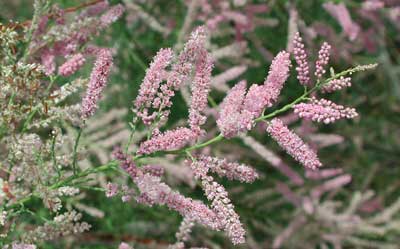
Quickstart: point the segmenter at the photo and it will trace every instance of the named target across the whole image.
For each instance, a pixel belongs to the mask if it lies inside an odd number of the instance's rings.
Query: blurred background
[[[355,201],[355,194],[373,191],[372,197],[356,207],[357,218],[362,219],[383,212],[399,199],[400,187],[400,0],[374,1],[254,1],[246,0],[218,1],[152,0],[131,0],[117,1],[109,0],[110,4],[122,3],[126,8],[124,16],[96,38],[95,43],[113,48],[115,65],[99,111],[90,123],[83,140],[90,155],[84,163],[95,166],[109,160],[112,147],[122,142],[129,133],[128,123],[132,118],[131,108],[146,69],[158,50],[167,47],[179,49],[195,27],[206,24],[219,12],[228,8],[232,16],[211,30],[209,48],[216,60],[213,76],[235,69],[231,76],[215,78],[211,95],[213,102],[220,103],[228,88],[244,78],[249,84],[263,82],[272,59],[279,51],[290,48],[289,37],[296,28],[302,33],[310,58],[316,59],[321,42],[326,41],[333,46],[330,66],[338,72],[357,65],[379,63],[375,70],[358,73],[353,76],[352,87],[327,95],[335,102],[356,108],[359,118],[327,125],[320,125],[298,120],[289,115],[285,117],[294,129],[317,148],[322,162],[329,168],[343,168],[343,173],[352,175],[352,182],[321,197],[321,203],[330,201],[339,211],[344,210]],[[305,171],[268,137],[263,127],[257,127],[249,135],[249,139],[235,138],[212,147],[212,153],[253,165],[263,177],[251,185],[218,179],[227,189],[247,231],[248,244],[237,248],[270,248],[288,227],[292,227],[289,237],[281,243],[280,248],[400,248],[398,212],[394,213],[386,224],[392,228],[382,231],[373,230],[363,233],[355,228],[345,228],[309,217],[296,228],[299,208],[287,200],[286,186],[298,196],[305,196],[322,182],[304,178],[304,184],[293,182],[276,169],[273,164],[248,145],[250,139],[256,140],[301,176]],[[44,243],[41,248],[116,248],[122,240],[138,248],[164,248],[175,241],[175,234],[182,218],[175,212],[159,206],[147,207],[134,202],[124,203],[118,198],[105,198],[104,192],[88,191],[76,197],[70,204],[81,210],[93,229],[79,236]],[[183,162],[164,159],[157,162],[168,166],[166,181],[185,195],[204,200],[203,193],[182,168]],[[8,20],[26,21],[32,17],[32,1],[12,0],[0,0],[0,21],[6,24]],[[234,248],[222,233],[214,232],[196,225],[188,245],[215,248]],[[175,98],[170,119],[166,127],[173,127],[187,118],[187,107],[184,94],[178,94]],[[293,73],[280,96],[278,107],[299,96],[303,91]],[[348,9],[354,30],[346,30],[330,4],[343,4]],[[53,0],[61,9],[79,5],[83,1]],[[210,118],[207,129],[216,132],[215,121]],[[78,75],[90,75],[91,62]],[[113,179],[114,175],[104,175],[100,183]],[[40,212],[40,203],[31,207]],[[211,9],[203,7],[208,2]],[[241,17],[247,18],[240,24]]]

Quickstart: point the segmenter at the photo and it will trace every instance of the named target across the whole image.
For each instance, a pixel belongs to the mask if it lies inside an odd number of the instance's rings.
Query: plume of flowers
[[[325,67],[328,63],[329,62],[330,52],[331,46],[326,42],[324,42],[321,47],[318,54],[318,58],[315,65],[315,73],[314,73],[317,78],[321,78],[325,73],[326,72]]]
[[[343,77],[342,75],[342,77],[335,79],[332,80],[325,84],[321,87],[321,91],[324,93],[328,93],[340,90],[347,87],[351,87],[351,78],[349,77]]]
[[[306,54],[304,43],[303,45],[302,39],[299,32],[297,32],[294,37],[293,44],[293,51],[294,57],[298,66],[296,68],[297,74],[297,78],[302,85],[309,85],[310,83],[310,75],[308,61],[307,52]]]
[[[207,174],[209,170],[215,173],[221,177],[226,177],[230,180],[238,180],[244,182],[250,183],[258,178],[258,174],[253,168],[249,166],[244,164],[240,164],[236,162],[229,162],[225,159],[221,159],[219,158],[202,155],[197,158],[196,162],[192,165],[192,169],[193,169],[196,175],[203,175]]]
[[[120,148],[116,148],[113,153],[114,157],[120,162],[120,166],[130,175],[133,181],[137,186],[141,194],[141,200],[143,200],[149,205],[158,204],[167,206],[171,209],[175,210],[185,217],[187,217],[199,223],[214,229],[220,229],[221,225],[215,212],[208,208],[206,205],[199,201],[193,200],[184,196],[177,192],[172,190],[169,186],[164,183],[162,183],[160,178],[143,172],[140,168],[138,168],[134,162],[124,154]]]
[[[360,31],[360,26],[352,20],[349,12],[344,3],[335,4],[330,2],[328,2],[323,4],[324,9],[333,17],[338,21],[342,28],[349,38],[351,40],[355,40],[357,37]]]
[[[253,122],[253,115],[248,111],[243,109],[243,102],[245,97],[246,91],[246,81],[241,81],[232,88],[224,99],[220,107],[219,117],[217,121],[217,124],[223,136],[229,138],[235,136],[239,132],[247,130],[252,128]]]
[[[322,164],[319,160],[315,152],[306,144],[302,141],[300,137],[288,129],[279,118],[273,118],[270,122],[267,128],[267,131],[272,138],[290,155],[299,162],[306,168],[314,170],[322,166]]]
[[[165,69],[170,63],[173,57],[173,51],[168,48],[166,49],[161,49],[156,55],[153,61],[150,65],[150,67],[146,70],[146,74],[140,87],[138,95],[135,101],[135,111],[137,116],[143,119],[144,124],[149,125],[154,120],[156,113],[149,114],[149,108],[153,105],[158,106],[158,104],[153,103],[155,97],[157,93],[161,82],[165,74]]]
[[[112,6],[108,11],[101,15],[100,20],[100,26],[103,27],[107,27],[121,17],[124,11],[124,9],[123,5],[119,4]]]
[[[233,244],[238,244],[246,242],[244,236],[246,231],[243,228],[238,215],[235,211],[233,205],[228,197],[228,194],[223,186],[214,181],[213,177],[207,175],[208,169],[211,166],[208,166],[208,160],[202,160],[198,161],[193,161],[190,166],[194,173],[195,177],[201,180],[202,187],[208,200],[212,201],[211,206],[215,212],[221,225],[232,240]]]
[[[74,73],[82,67],[86,61],[84,57],[81,53],[77,53],[79,54],[74,55],[61,65],[58,69],[58,74],[64,76],[68,76]]]
[[[149,154],[157,151],[166,150],[172,150],[181,148],[189,142],[194,140],[198,136],[191,129],[184,127],[180,127],[173,130],[169,130],[165,132],[155,135],[150,139],[141,143],[141,144],[138,150],[138,154]]]
[[[338,105],[329,100],[323,99],[317,99],[313,97],[310,101],[310,103],[301,103],[294,105],[294,112],[298,114],[301,118],[309,119],[316,122],[322,122],[326,124],[332,123],[338,120],[343,118],[352,119],[358,115],[354,108],[347,108],[341,105]]]
[[[200,126],[204,124],[206,120],[206,115],[205,117],[203,113],[207,106],[208,101],[207,99],[211,86],[211,74],[213,63],[211,56],[207,54],[203,57],[199,57],[196,68],[197,68],[192,86],[192,94],[189,112],[189,125],[191,129],[195,132],[200,133]]]
[[[88,87],[86,93],[85,97],[83,98],[82,105],[82,118],[86,119],[94,114],[97,108],[98,102],[101,97],[101,94],[106,85],[109,74],[113,63],[112,60],[112,55],[110,49],[101,49],[98,54],[95,62],[94,67],[91,73]]]

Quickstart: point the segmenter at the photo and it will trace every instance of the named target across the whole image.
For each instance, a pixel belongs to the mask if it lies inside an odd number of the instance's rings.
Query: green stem
[[[82,132],[83,129],[80,126],[78,132],[78,133],[75,143],[73,151],[73,165],[72,163],[74,175],[77,173],[77,151],[80,139]]]

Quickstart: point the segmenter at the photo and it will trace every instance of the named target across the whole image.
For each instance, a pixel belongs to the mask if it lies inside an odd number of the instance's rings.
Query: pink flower
[[[58,71],[59,75],[66,76],[68,76],[74,73],[82,67],[85,62],[85,59],[81,53],[78,53],[67,60],[64,64],[59,67]]]
[[[184,196],[177,192],[172,190],[169,186],[162,182],[159,177],[142,172],[141,169],[136,167],[134,162],[124,154],[120,148],[117,148],[113,153],[115,158],[120,162],[121,166],[131,177],[133,181],[137,186],[141,194],[139,198],[145,204],[153,205],[154,204],[165,205],[174,210],[180,213],[183,217],[187,217],[192,220],[216,230],[223,228],[223,224],[219,220],[215,212],[209,208],[203,203]]]
[[[331,92],[335,91],[340,90],[346,87],[350,87],[351,85],[351,78],[349,77],[344,78],[343,76],[337,79],[334,79],[330,81],[321,87],[321,91],[324,93],[327,92]]]
[[[190,107],[189,114],[189,125],[191,129],[195,132],[200,133],[200,126],[204,124],[206,120],[206,117],[203,113],[207,107],[208,101],[208,95],[210,90],[211,84],[211,73],[213,66],[213,61],[210,55],[206,54],[204,57],[200,57],[198,61],[196,66],[196,70],[194,80],[192,86],[192,94]]]
[[[324,3],[323,6],[328,13],[338,21],[342,28],[349,38],[351,40],[355,40],[360,32],[360,26],[352,20],[349,12],[345,5],[342,3],[336,4],[329,2],[328,3]]]
[[[56,69],[55,56],[52,50],[48,49],[44,49],[41,54],[41,63],[43,66],[45,70],[46,75],[52,75]]]
[[[321,78],[325,73],[326,72],[325,67],[328,63],[330,55],[330,51],[331,47],[327,42],[324,42],[322,45],[318,55],[318,59],[315,66],[316,70],[315,71],[315,75],[317,78]]]
[[[105,192],[106,197],[110,198],[111,197],[115,196],[118,192],[118,185],[114,183],[108,182],[106,186],[106,194]]]
[[[214,181],[211,176],[205,176],[201,178],[202,180],[202,186],[206,195],[207,199],[211,201],[211,206],[218,218],[220,223],[224,228],[224,230],[230,238],[233,244],[240,244],[245,242],[245,231],[240,221],[239,216],[235,211],[233,205],[228,197],[228,194],[223,186]]]
[[[135,101],[135,105],[137,116],[141,117],[145,125],[150,125],[156,115],[150,114],[148,109],[153,105],[154,107],[154,100],[159,88],[160,84],[164,78],[166,68],[170,63],[174,55],[172,49],[166,48],[168,49],[161,49],[155,56],[153,61],[150,65],[150,67],[146,70],[146,74],[140,87],[138,95]]]
[[[312,171],[310,170],[306,171],[306,174],[305,174],[308,179],[318,180],[332,177],[343,173],[343,169],[339,168],[334,168],[330,169],[325,169],[316,171]]]
[[[85,97],[83,98],[82,105],[82,118],[86,119],[94,114],[94,113],[97,108],[97,104],[100,98],[101,98],[101,94],[106,85],[109,74],[111,69],[112,63],[112,55],[110,49],[101,49],[97,55],[94,67],[91,73],[88,87],[86,93]]]
[[[132,247],[128,244],[124,242],[121,242],[118,248],[119,249],[133,249],[133,247]]]
[[[348,174],[344,174],[323,183],[322,185],[318,186],[312,190],[311,195],[313,197],[317,199],[318,198],[323,194],[326,192],[332,191],[342,187],[346,185],[351,182],[352,177]]]
[[[124,9],[123,5],[119,4],[113,6],[105,13],[100,17],[100,26],[103,27],[103,28],[108,26],[114,22],[121,17],[125,9]]]
[[[307,54],[305,50],[305,47],[302,41],[302,39],[299,33],[300,32],[297,32],[294,37],[293,44],[293,49],[294,57],[298,66],[296,68],[297,74],[297,78],[302,85],[309,85],[310,83],[310,74],[309,70]]]
[[[344,106],[338,105],[329,100],[323,99],[318,99],[312,98],[310,103],[301,103],[294,106],[294,112],[298,114],[300,117],[314,121],[319,122],[323,122],[326,124],[328,124],[344,118],[351,119],[358,115],[354,108],[345,108]]]
[[[253,115],[248,110],[243,110],[243,102],[245,97],[246,91],[246,81],[241,81],[232,88],[224,99],[220,106],[220,110],[219,117],[217,120],[217,124],[220,130],[224,137],[230,138],[236,135],[240,132],[251,129],[253,125]]]
[[[163,133],[158,134],[154,136],[150,139],[146,141],[141,143],[137,154],[149,154],[157,151],[168,150],[180,149],[189,142],[197,138],[197,134],[194,133],[190,128],[181,127],[173,130],[169,130]]]
[[[306,144],[302,141],[300,137],[288,129],[279,118],[275,118],[271,120],[267,128],[267,131],[274,140],[290,155],[299,162],[305,167],[313,170],[318,168],[322,166],[321,162],[319,161],[318,157],[314,151]]]
[[[271,65],[269,70],[268,75],[264,82],[265,89],[269,94],[269,98],[268,103],[264,104],[269,107],[275,102],[276,102],[282,89],[285,82],[289,76],[289,72],[291,65],[290,58],[290,54],[285,51],[280,51],[275,57]]]
[[[222,159],[214,157],[207,156],[201,155],[203,156],[198,157],[196,161],[191,164],[191,167],[194,172],[196,178],[200,178],[208,173],[209,170],[217,174],[221,177],[225,176],[230,180],[234,179],[243,182],[252,182],[258,178],[258,174],[252,167],[234,162],[229,162],[225,159]]]

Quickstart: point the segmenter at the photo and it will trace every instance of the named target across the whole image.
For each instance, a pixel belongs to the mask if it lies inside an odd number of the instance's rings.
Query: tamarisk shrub
[[[283,232],[274,239],[273,247],[279,248],[294,231],[307,223],[307,215],[330,224],[340,224],[335,231],[351,226],[353,233],[357,233],[364,224],[379,224],[399,208],[395,203],[391,211],[364,223],[351,224],[356,219],[355,208],[351,206],[342,216],[332,203],[321,198],[325,194],[349,183],[352,177],[338,169],[324,169],[316,151],[283,121],[283,114],[292,111],[301,118],[327,124],[345,118],[350,119],[357,116],[356,110],[314,96],[319,92],[330,92],[350,86],[349,76],[356,72],[373,68],[377,65],[358,66],[326,76],[331,46],[326,42],[322,44],[315,65],[315,73],[311,74],[310,63],[300,33],[296,33],[292,46],[298,81],[304,93],[282,107],[278,107],[279,97],[292,70],[291,51],[280,51],[273,59],[263,84],[252,83],[248,88],[246,80],[239,82],[229,90],[217,109],[215,125],[220,133],[214,134],[207,124],[213,122],[210,117],[208,103],[212,86],[214,64],[219,59],[232,52],[232,47],[226,50],[210,53],[206,42],[221,22],[234,21],[237,41],[243,38],[243,32],[252,30],[254,15],[258,6],[252,6],[244,16],[224,1],[210,5],[205,2],[199,6],[192,0],[189,6],[192,12],[183,28],[188,29],[196,19],[204,21],[206,25],[195,28],[186,43],[181,36],[176,48],[161,48],[146,71],[132,110],[134,117],[130,123],[130,136],[121,147],[115,147],[112,160],[102,166],[83,168],[79,161],[85,156],[79,145],[87,122],[95,113],[111,72],[113,61],[112,50],[91,44],[92,39],[120,17],[125,9],[121,5],[111,6],[105,1],[94,1],[91,6],[84,5],[64,10],[45,1],[36,0],[35,15],[25,29],[20,24],[0,26],[1,48],[1,99],[0,140],[4,145],[0,148],[2,189],[0,223],[3,228],[0,245],[6,248],[34,248],[44,241],[87,231],[91,225],[81,220],[82,216],[66,204],[66,199],[72,198],[91,186],[87,183],[92,175],[111,170],[122,177],[127,175],[133,184],[118,186],[116,177],[106,184],[105,195],[109,198],[120,196],[127,206],[132,198],[140,204],[150,206],[163,205],[179,213],[184,218],[176,235],[177,241],[169,248],[183,248],[190,243],[190,232],[197,223],[214,231],[223,231],[234,245],[246,243],[246,226],[227,190],[218,180],[217,176],[250,184],[262,177],[252,166],[219,157],[206,149],[223,140],[240,138],[256,152],[271,161],[273,165],[298,185],[305,183],[293,169],[278,160],[271,160],[271,153],[246,134],[262,122],[264,134],[268,134],[278,145],[305,168],[307,178],[318,180],[334,177],[301,196],[296,195],[285,183],[277,183],[276,190],[301,211]],[[168,157],[185,160],[185,164],[203,191],[207,201],[196,200],[175,190],[164,181],[164,168],[147,162],[151,159]],[[173,98],[179,90],[183,92],[189,86],[191,92],[188,102],[188,117],[185,123],[170,129],[166,124],[170,115]],[[92,56],[95,61],[89,78],[63,78],[74,76]],[[27,204],[39,199],[48,210],[49,220],[27,208]],[[168,35],[168,30],[143,11],[140,15],[152,29]],[[21,214],[31,215],[36,222],[34,228],[22,234],[14,231],[24,228]],[[71,104],[67,99],[83,88],[87,89],[80,103]],[[73,146],[66,146],[66,128],[76,127]],[[132,151],[132,138],[141,128],[147,134]],[[72,20],[66,17],[81,8],[85,9]],[[323,239],[336,242],[342,239],[327,235]],[[237,76],[244,71],[242,67],[229,72]],[[61,77],[68,82],[60,87],[56,86]],[[132,248],[129,244],[122,242],[118,248]],[[127,4],[131,9],[140,10],[135,4]],[[235,77],[223,75],[222,82]],[[361,205],[359,194],[353,203]]]

